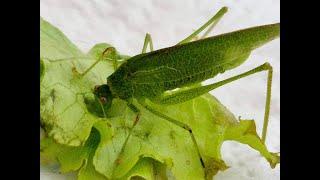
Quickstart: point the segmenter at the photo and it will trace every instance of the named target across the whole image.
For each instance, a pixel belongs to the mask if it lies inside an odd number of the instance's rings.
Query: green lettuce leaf
[[[103,135],[107,135],[105,137],[111,138],[111,134],[108,135],[99,133],[96,128],[93,128],[89,137],[84,146],[76,147],[69,146],[63,145],[57,143],[51,138],[45,138],[41,140],[40,155],[42,164],[54,164],[58,162],[60,165],[60,173],[66,173],[76,171],[78,171],[78,180],[86,180],[90,179],[99,180],[106,180],[107,178],[96,171],[92,161],[97,146],[100,141],[100,137]],[[124,180],[138,177],[146,179],[166,179],[166,169],[164,165],[150,158],[143,158],[122,178],[118,178]],[[99,128],[109,127],[105,122],[104,122],[101,121],[95,125]]]
[[[84,146],[76,147],[68,146],[56,143],[52,138],[45,138],[41,140],[40,155],[41,159],[45,159],[47,163],[59,162],[60,166],[60,172],[65,173],[74,171],[78,171],[78,179],[81,180],[95,179],[96,180],[107,180],[104,176],[98,173],[95,169],[92,162],[93,157],[97,146],[100,141],[100,135],[98,131],[93,127],[91,134],[86,142]],[[51,162],[47,161],[51,159]]]
[[[261,153],[273,168],[279,161],[279,155],[269,152],[257,134],[253,120],[243,120],[239,122],[232,113],[211,95],[207,94],[184,103],[167,106],[153,105],[155,109],[190,126],[196,138],[206,168],[202,167],[196,149],[190,136],[189,132],[153,114],[141,107],[141,117],[138,124],[132,129],[136,116],[127,106],[125,101],[115,99],[110,109],[105,112],[95,98],[92,92],[95,85],[105,84],[107,78],[113,71],[113,63],[104,58],[85,75],[80,75],[99,59],[103,51],[111,45],[103,43],[95,45],[87,54],[83,53],[62,34],[59,30],[40,18],[41,29],[40,40],[41,50],[40,59],[41,67],[40,71],[41,87],[40,103],[41,125],[48,136],[41,141],[41,164],[59,162],[61,173],[78,171],[78,179],[166,179],[171,174],[177,179],[211,179],[215,174],[228,168],[222,159],[220,150],[223,143],[228,140],[236,141],[248,145]],[[118,60],[128,58],[128,56],[117,54]]]
[[[53,137],[58,143],[74,146],[78,146],[84,144],[90,133],[93,124],[100,119],[90,113],[86,103],[86,99],[93,99],[92,89],[95,85],[104,83],[107,76],[112,73],[112,63],[107,61],[102,61],[95,66],[93,71],[84,76],[79,75],[91,65],[96,62],[95,54],[91,52],[87,55],[84,54],[74,45],[57,29],[44,20],[40,19],[40,56],[41,68],[40,103],[41,125],[45,129],[49,136]],[[96,49],[101,49],[99,45]]]

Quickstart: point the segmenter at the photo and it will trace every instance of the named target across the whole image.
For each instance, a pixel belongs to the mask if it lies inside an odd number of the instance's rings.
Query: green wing
[[[279,33],[280,23],[250,28],[225,34],[220,35],[189,43],[158,50],[149,53],[138,55],[128,60],[128,62],[124,65],[128,72],[126,79],[139,91],[146,91],[148,88],[158,92],[163,91],[170,90],[192,84],[201,82],[240,65],[248,58],[252,50],[253,50],[278,37]]]

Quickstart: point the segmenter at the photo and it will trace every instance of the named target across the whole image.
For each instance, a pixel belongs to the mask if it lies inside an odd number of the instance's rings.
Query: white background
[[[40,15],[61,30],[80,48],[85,51],[89,50],[95,43],[104,42],[112,44],[122,53],[129,55],[140,54],[146,31],[152,35],[155,49],[171,46],[177,43],[203,24],[223,6],[227,6],[229,11],[211,34],[218,34],[252,26],[280,22],[280,0],[224,0],[219,1],[207,0],[177,0],[173,2],[168,0],[110,0],[106,1],[98,0],[40,0],[41,10]],[[241,116],[242,119],[256,119],[258,131],[261,135],[264,111],[267,73],[265,72],[235,82],[220,88],[212,92],[215,96],[237,116]],[[280,166],[272,170],[266,160],[255,151],[244,145],[232,142],[225,142],[222,148],[222,157],[231,168],[217,175],[215,179],[222,180],[226,179],[243,180],[267,180],[280,179]],[[231,72],[226,73],[208,82],[220,80],[253,68],[267,61],[274,66],[273,92],[267,141],[266,143],[271,152],[280,152],[280,40],[278,39],[255,51],[244,65]],[[41,167],[41,179],[65,179],[65,176],[51,174],[49,170]]]

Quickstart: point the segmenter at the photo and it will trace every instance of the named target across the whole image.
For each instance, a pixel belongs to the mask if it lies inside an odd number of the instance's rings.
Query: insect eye
[[[105,104],[107,101],[106,97],[100,97],[100,102],[103,104]]]

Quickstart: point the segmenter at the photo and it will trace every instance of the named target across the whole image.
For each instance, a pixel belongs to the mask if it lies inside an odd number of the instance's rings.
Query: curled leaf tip
[[[277,166],[276,165],[280,163],[280,158],[279,153],[270,153],[272,156],[272,158],[269,158],[267,159],[269,163],[271,168],[273,169]]]

